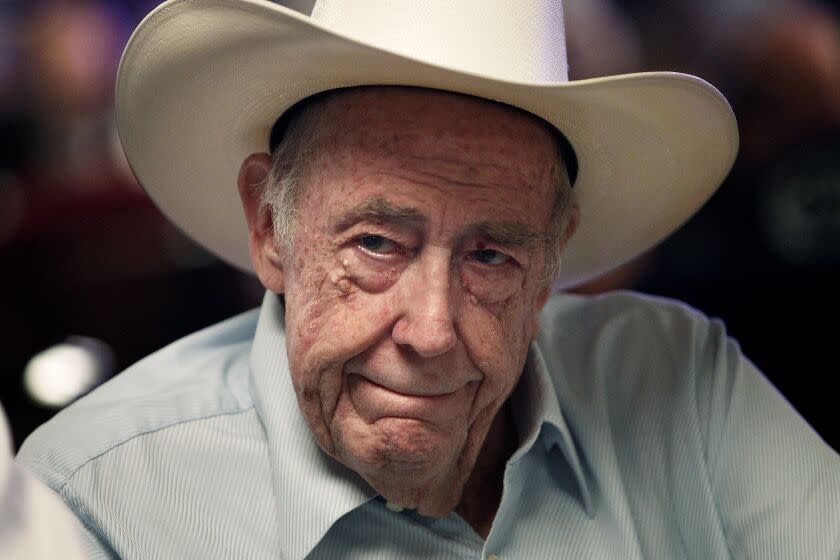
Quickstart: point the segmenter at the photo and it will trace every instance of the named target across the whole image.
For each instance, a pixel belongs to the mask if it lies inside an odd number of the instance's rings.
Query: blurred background
[[[158,3],[150,0],[0,0],[0,400],[11,421],[15,445],[69,402],[147,354],[184,335],[259,304],[263,292],[254,279],[221,263],[170,226],[135,184],[120,149],[113,122],[113,83],[121,51],[135,25]],[[735,169],[715,196],[690,222],[650,253],[577,290],[589,294],[622,287],[680,299],[712,316],[721,318],[749,356],[831,446],[840,449],[835,351],[840,281],[840,8],[835,0],[566,0],[571,79],[648,70],[677,70],[701,75],[729,97],[740,123],[742,146]],[[288,0],[281,3],[307,13],[313,0]]]

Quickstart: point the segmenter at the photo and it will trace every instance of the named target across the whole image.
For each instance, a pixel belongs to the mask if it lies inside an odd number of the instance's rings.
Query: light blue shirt
[[[457,513],[436,521],[411,511],[393,512],[360,477],[321,452],[299,412],[289,375],[283,333],[283,313],[277,297],[268,293],[260,312],[249,312],[179,341],[145,359],[57,416],[27,439],[18,457],[63,498],[84,525],[92,558],[157,559],[332,559],[486,558],[545,559],[615,558],[619,559],[728,558],[835,560],[840,557],[840,459],[726,337],[723,327],[680,304],[624,293],[592,298],[564,295],[554,297],[544,309],[542,329],[511,402],[520,444],[506,466],[502,501],[487,540],[481,539]]]

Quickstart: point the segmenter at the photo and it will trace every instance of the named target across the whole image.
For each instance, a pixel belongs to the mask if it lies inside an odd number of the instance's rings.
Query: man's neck
[[[470,477],[465,486],[461,501],[456,508],[456,512],[469,523],[482,538],[486,539],[490,531],[494,519],[501,502],[504,475],[506,463],[517,447],[517,437],[509,400],[502,407],[494,420]]]

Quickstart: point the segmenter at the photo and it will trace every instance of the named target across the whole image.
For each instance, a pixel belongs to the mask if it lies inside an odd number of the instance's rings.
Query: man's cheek
[[[482,369],[490,363],[502,363],[516,361],[521,354],[523,346],[528,346],[529,320],[530,314],[525,313],[522,305],[514,297],[499,306],[491,308],[480,303],[468,302],[460,315],[460,332],[465,345],[473,361]]]
[[[335,444],[329,429],[329,421],[325,417],[322,405],[322,396],[319,390],[309,388],[295,384],[295,389],[300,410],[304,418],[320,446],[328,453],[333,453],[335,448]]]
[[[297,311],[287,315],[287,334],[295,338],[296,344],[302,348],[307,348],[318,343],[319,338],[324,337],[327,332],[331,338],[337,334],[329,330],[341,326],[344,309],[347,303],[352,303],[352,298],[346,297],[353,292],[349,280],[336,269],[323,269],[302,276],[298,282],[288,309]]]
[[[393,316],[394,303],[385,294],[373,295],[359,292],[358,297],[351,300],[333,296],[306,304],[302,313],[291,315],[287,323],[287,345],[290,364],[295,372],[295,384],[301,389],[319,392],[322,402],[318,406],[326,411],[333,407],[341,387],[344,364],[389,334]]]
[[[527,322],[522,313],[507,313],[497,316],[485,309],[476,308],[470,313],[465,313],[462,318],[461,336],[472,361],[485,375],[476,397],[474,413],[478,414],[481,409],[490,405],[501,397],[505,397],[515,385],[524,366],[524,361],[529,343],[526,331]]]

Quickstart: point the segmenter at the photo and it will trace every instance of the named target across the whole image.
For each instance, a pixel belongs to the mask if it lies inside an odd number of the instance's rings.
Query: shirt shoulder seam
[[[254,409],[253,402],[248,407],[236,408],[228,410],[218,411],[207,415],[194,418],[182,419],[151,429],[140,431],[116,442],[100,452],[86,459],[68,473],[65,479],[56,490],[58,494],[63,496],[66,487],[71,483],[74,478],[84,467],[102,457],[117,448],[128,443],[133,440],[143,436],[157,433],[177,426],[224,416],[231,416],[246,413]]]

